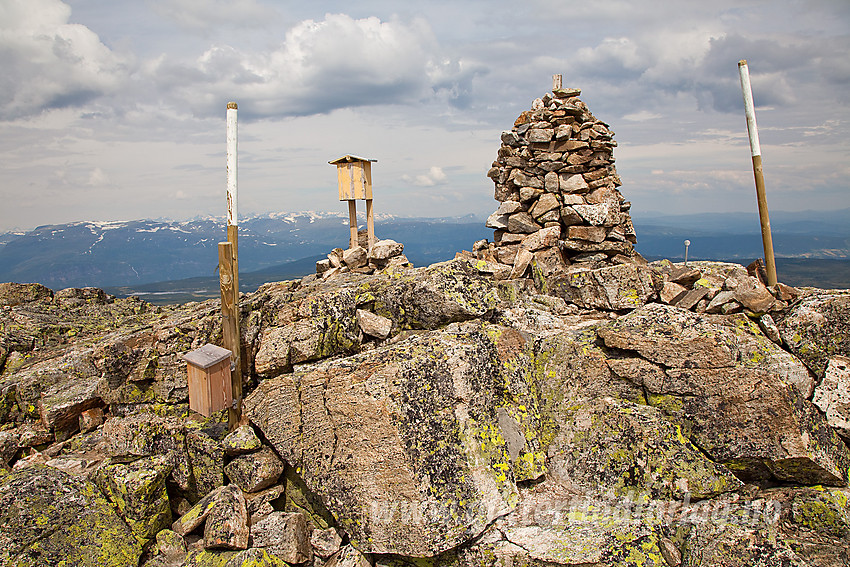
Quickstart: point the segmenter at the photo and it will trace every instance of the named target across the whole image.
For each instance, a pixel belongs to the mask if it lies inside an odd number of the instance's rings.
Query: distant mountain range
[[[650,213],[633,218],[638,238],[637,248],[645,256],[672,258],[681,258],[684,254],[683,240],[687,239],[691,241],[689,256],[695,259],[750,259],[763,256],[762,240],[758,215],[754,213],[709,213],[673,216],[659,213]],[[832,211],[771,212],[771,230],[776,258],[850,259],[850,209]]]
[[[218,261],[217,243],[226,239],[224,219],[204,218],[186,221],[148,220],[107,222],[80,222],[58,225],[46,225],[24,233],[8,233],[0,235],[0,281],[38,282],[55,289],[90,286],[103,287],[136,285],[195,277],[214,277]],[[335,247],[347,247],[349,235],[348,218],[334,213],[301,212],[258,216],[242,220],[239,227],[239,256],[241,272],[252,272],[326,254]],[[398,218],[384,215],[376,218],[376,232],[379,238],[391,238],[404,243],[407,257],[418,266],[453,257],[455,252],[481,238],[492,237],[492,232],[471,217],[436,219]]]
[[[217,293],[217,243],[225,239],[224,219],[203,218],[186,221],[146,220],[112,222],[83,222],[42,226],[30,231],[0,234],[0,281],[38,282],[54,289],[91,286],[110,288],[113,293],[174,294],[192,290],[203,291],[201,297]],[[240,286],[246,291],[268,281],[302,276],[313,271],[315,262],[335,247],[348,247],[348,217],[335,213],[301,212],[255,216],[239,222]],[[690,259],[724,259],[746,263],[763,255],[758,215],[741,213],[676,216],[652,213],[634,217],[639,252],[649,259],[666,258],[681,260],[684,254],[683,240],[690,240]],[[850,209],[834,211],[772,212],[771,221],[776,256],[799,273],[818,281],[809,268],[817,264],[819,273],[833,276],[824,287],[850,287],[850,278],[842,274],[850,265]],[[407,218],[384,215],[375,220],[378,238],[391,238],[405,244],[405,254],[417,266],[452,258],[457,251],[470,248],[474,241],[494,236],[481,219],[471,216],[456,218]]]

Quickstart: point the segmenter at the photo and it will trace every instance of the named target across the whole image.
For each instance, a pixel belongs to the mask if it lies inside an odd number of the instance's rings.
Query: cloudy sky
[[[495,207],[492,182],[485,175],[499,147],[499,136],[532,101],[550,89],[552,73],[563,73],[565,86],[579,87],[592,112],[616,131],[618,169],[636,217],[651,212],[754,211],[756,207],[737,62],[747,58],[752,78],[771,210],[850,208],[850,3],[845,0],[580,1],[552,0],[289,1],[251,0],[0,0],[0,231],[75,220],[182,219],[225,212],[225,107],[230,100],[239,102],[239,212],[345,211],[337,199],[335,170],[327,161],[348,153],[377,159],[373,172],[376,211],[413,216],[488,215]]]

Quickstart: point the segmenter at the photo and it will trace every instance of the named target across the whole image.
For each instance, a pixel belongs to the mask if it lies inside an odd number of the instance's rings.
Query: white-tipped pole
[[[742,89],[752,158],[763,244],[768,285],[774,285],[778,282],[777,277],[766,195],[763,172],[763,168],[750,79],[746,60],[741,60],[738,64]]]
[[[238,226],[238,217],[237,194],[238,190],[237,169],[238,136],[237,125],[237,102],[230,102],[227,104],[226,119],[226,156],[227,178],[227,226]]]
[[[229,412],[229,426],[232,431],[241,419],[242,397],[242,363],[241,359],[240,302],[238,258],[237,157],[237,102],[228,102],[226,113],[226,158],[227,180],[227,241],[219,244],[219,267],[222,301],[222,330],[225,347],[233,353],[232,379],[233,405]]]
[[[684,242],[685,250],[684,263],[687,268],[688,265],[688,249],[691,243],[687,238]]]

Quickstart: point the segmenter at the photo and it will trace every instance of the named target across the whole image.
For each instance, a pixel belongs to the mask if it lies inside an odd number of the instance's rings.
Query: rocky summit
[[[541,97],[503,140],[494,177],[500,203],[494,242],[480,241],[450,261],[420,268],[409,265],[398,242],[382,241],[379,250],[336,250],[304,279],[267,284],[240,299],[244,402],[241,422],[230,428],[225,410],[205,417],[190,410],[186,353],[208,344],[223,345],[218,301],[157,308],[136,298],[119,299],[92,288],[53,291],[38,284],[0,283],[0,564],[14,566],[205,566],[418,567],[573,566],[837,566],[850,564],[850,292],[765,285],[760,267],[712,262],[645,262],[632,247],[635,241],[610,158],[613,142],[606,126],[592,117],[573,89]]]

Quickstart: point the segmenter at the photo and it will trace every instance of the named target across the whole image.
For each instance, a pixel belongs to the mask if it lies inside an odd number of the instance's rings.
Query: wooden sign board
[[[187,363],[187,371],[190,409],[208,418],[212,413],[230,408],[233,402],[232,388],[231,351],[211,344],[207,344],[200,348],[188,353],[182,357]]]

